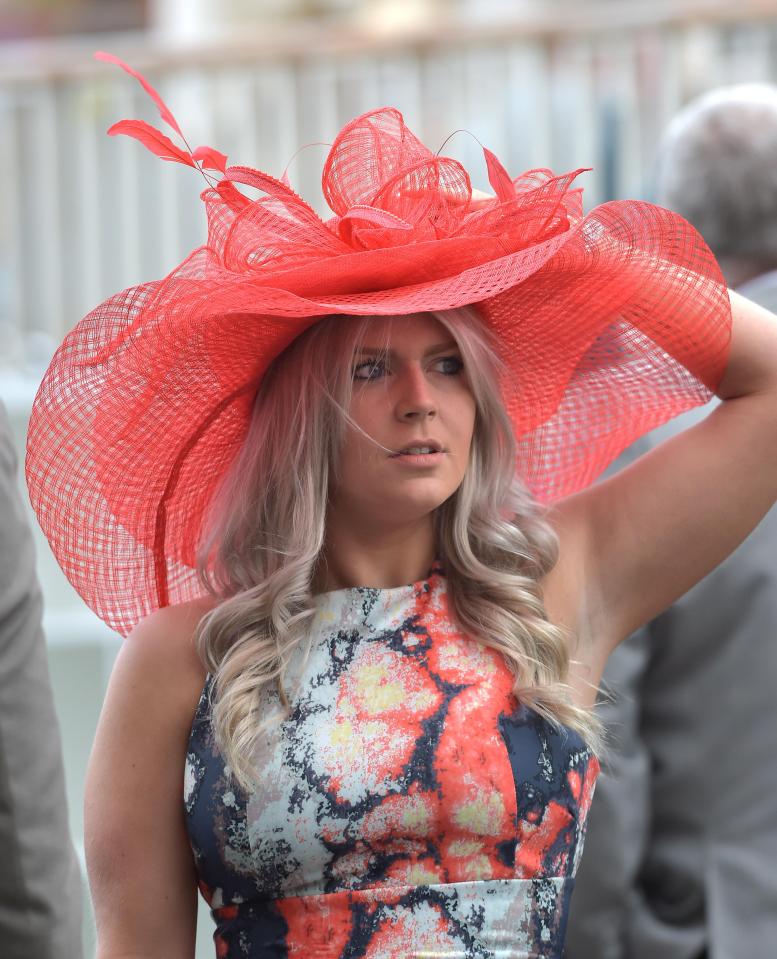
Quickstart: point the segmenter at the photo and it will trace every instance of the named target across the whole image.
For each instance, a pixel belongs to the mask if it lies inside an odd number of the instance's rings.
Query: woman
[[[537,170],[514,182],[486,151],[495,197],[473,206],[468,178],[456,161],[433,156],[408,132],[396,111],[376,111],[344,127],[326,162],[323,187],[336,216],[324,225],[284,182],[234,166],[207,192],[210,239],[169,277],[110,298],[68,336],[42,385],[31,424],[28,472],[33,502],[63,565],[95,610],[130,636],[116,663],[95,743],[87,788],[87,856],[103,959],[192,957],[197,883],[213,909],[219,956],[561,956],[568,898],[596,772],[597,729],[590,713],[604,662],[616,643],[701,578],[743,539],[777,497],[777,330],[773,316],[731,293],[731,307],[713,260],[687,223],[647,204],[610,204],[584,217],[571,180]],[[628,441],[714,389],[724,401],[707,420],[604,483],[588,483]],[[263,188],[267,199],[248,201],[234,183]]]

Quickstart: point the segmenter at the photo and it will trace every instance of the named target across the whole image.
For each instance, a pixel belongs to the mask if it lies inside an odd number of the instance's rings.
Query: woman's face
[[[331,491],[332,506],[351,515],[381,525],[399,525],[426,517],[454,493],[463,479],[468,462],[475,418],[475,403],[457,344],[444,326],[429,315],[374,320],[352,365],[353,392],[350,415],[366,436],[348,423],[340,463],[340,481]],[[431,447],[436,451],[414,455],[403,450]],[[388,353],[383,349],[388,339]]]

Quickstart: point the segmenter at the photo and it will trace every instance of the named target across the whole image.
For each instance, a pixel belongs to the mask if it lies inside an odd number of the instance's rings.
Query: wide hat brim
[[[208,503],[246,435],[256,390],[268,365],[317,318],[328,315],[400,315],[474,304],[496,337],[507,372],[500,389],[519,445],[517,468],[537,498],[550,502],[591,483],[630,442],[668,419],[707,400],[724,372],[730,336],[730,304],[718,266],[698,233],[677,214],[640,201],[614,201],[581,216],[579,191],[569,189],[575,173],[559,178],[538,170],[510,183],[520,187],[476,211],[459,195],[428,205],[428,181],[412,180],[391,211],[385,198],[371,207],[364,196],[328,197],[336,215],[316,247],[304,227],[309,212],[279,191],[258,202],[238,194],[233,181],[250,182],[249,174],[239,171],[207,194],[210,238],[165,279],[126,290],[93,309],[64,339],[40,385],[30,420],[26,469],[32,505],[60,565],[86,603],[122,635],[154,608],[194,598],[202,591],[193,565]],[[279,256],[277,236],[268,243],[268,211],[273,222],[294,221],[293,248]],[[333,148],[325,175],[355,126],[376,115],[370,114],[347,126]],[[470,235],[461,226],[467,215],[477,221]],[[427,202],[426,220],[413,201]]]

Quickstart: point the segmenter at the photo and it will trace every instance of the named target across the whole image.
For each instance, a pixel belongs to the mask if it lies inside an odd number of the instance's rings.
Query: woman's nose
[[[400,378],[397,407],[397,413],[400,419],[405,420],[417,417],[434,416],[436,412],[436,402],[428,380],[423,370],[419,367],[408,367],[403,373]]]

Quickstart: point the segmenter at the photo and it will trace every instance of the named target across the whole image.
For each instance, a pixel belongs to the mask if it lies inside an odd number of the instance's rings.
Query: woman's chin
[[[445,482],[433,477],[412,477],[369,486],[365,481],[357,488],[343,488],[330,499],[330,507],[332,514],[348,524],[350,528],[361,526],[373,528],[377,525],[393,528],[407,524],[416,524],[432,514],[454,494],[460,483]]]
[[[447,487],[430,489],[409,489],[395,488],[384,495],[375,499],[372,514],[375,517],[386,519],[394,524],[406,522],[416,522],[434,513],[456,490]]]

